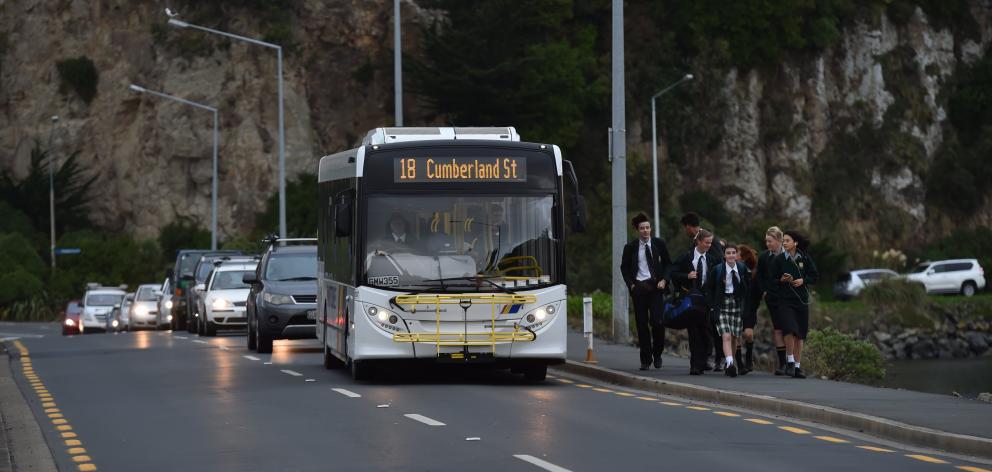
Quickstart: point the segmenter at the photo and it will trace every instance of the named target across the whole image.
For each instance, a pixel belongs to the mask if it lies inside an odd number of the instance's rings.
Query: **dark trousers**
[[[715,320],[711,317],[709,321],[709,336],[712,340],[712,346],[713,350],[711,354],[722,363],[724,357],[723,352],[723,347],[722,338],[717,329]],[[707,348],[708,352],[709,348]]]
[[[657,288],[657,283],[652,281],[637,282],[631,294],[634,308],[636,327],[640,350],[640,360],[642,364],[648,364],[652,362],[654,357],[660,356],[663,352],[665,339],[665,329],[662,323],[662,304],[661,293]]]
[[[689,339],[690,361],[690,369],[704,370],[707,364],[711,345],[712,345],[709,330],[712,323],[709,316],[708,311],[704,306],[699,309],[693,311],[692,318],[687,328],[687,334]]]

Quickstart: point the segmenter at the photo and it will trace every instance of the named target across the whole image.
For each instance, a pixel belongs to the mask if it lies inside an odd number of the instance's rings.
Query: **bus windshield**
[[[552,195],[514,196],[471,196],[435,194],[431,195],[377,195],[369,197],[364,259],[365,282],[369,285],[400,290],[483,291],[504,290],[507,284],[542,285],[558,283],[561,245],[560,237],[556,234],[553,199]]]

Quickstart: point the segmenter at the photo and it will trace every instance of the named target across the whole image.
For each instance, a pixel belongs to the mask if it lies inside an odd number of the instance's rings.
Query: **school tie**
[[[653,259],[651,251],[651,247],[648,243],[645,246],[645,253],[647,264],[648,264],[649,272],[653,278],[655,277],[653,263]]]
[[[732,276],[733,274],[733,281],[734,293],[736,294],[739,289],[740,285],[740,281],[736,270],[734,270]]]
[[[703,275],[704,257],[706,256],[702,256],[697,259],[697,268],[696,266],[697,277],[696,281],[700,287],[703,283]]]

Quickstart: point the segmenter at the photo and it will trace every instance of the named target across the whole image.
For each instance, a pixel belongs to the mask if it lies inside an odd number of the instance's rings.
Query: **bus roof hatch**
[[[520,138],[514,127],[394,127],[390,128],[377,128],[369,131],[363,141],[363,145],[368,145],[416,141],[443,140],[452,140],[463,139],[509,141],[519,142]]]

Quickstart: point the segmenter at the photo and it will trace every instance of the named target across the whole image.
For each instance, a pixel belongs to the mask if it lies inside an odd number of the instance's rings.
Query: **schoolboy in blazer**
[[[662,353],[664,348],[665,330],[662,320],[662,292],[666,287],[666,268],[672,263],[666,244],[662,239],[651,236],[652,230],[651,224],[646,215],[640,213],[632,219],[631,224],[638,233],[638,237],[625,245],[621,260],[621,272],[633,303],[640,350],[640,370],[646,370],[653,363],[656,369],[662,367]]]

